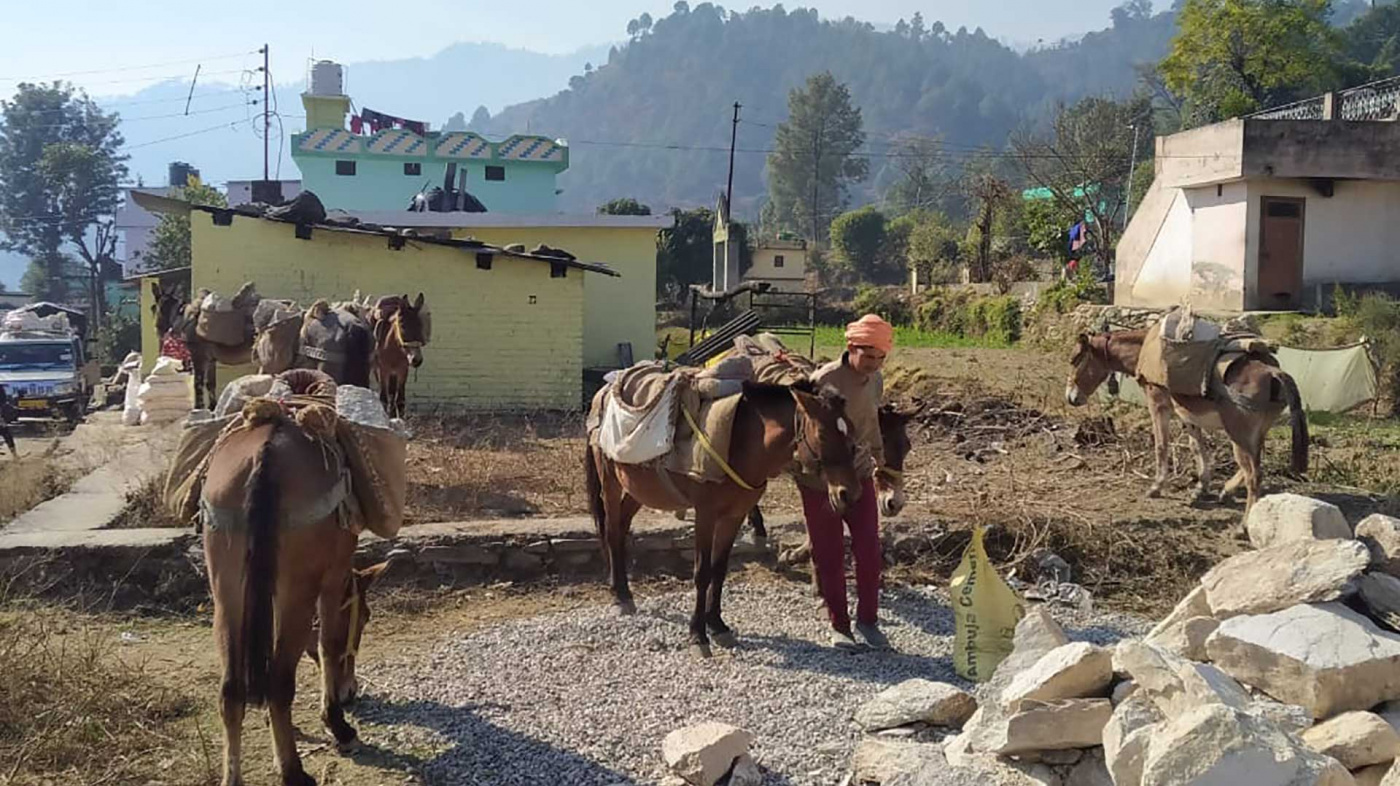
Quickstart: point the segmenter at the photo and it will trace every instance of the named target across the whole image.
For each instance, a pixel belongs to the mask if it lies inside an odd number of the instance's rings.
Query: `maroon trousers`
[[[799,486],[804,509],[812,559],[833,629],[850,632],[851,622],[847,602],[843,522],[850,532],[856,571],[857,593],[857,622],[876,623],[878,615],[878,598],[881,581],[882,559],[878,518],[878,501],[873,479],[863,481],[860,499],[842,515],[835,512],[831,506],[825,489],[815,490]]]

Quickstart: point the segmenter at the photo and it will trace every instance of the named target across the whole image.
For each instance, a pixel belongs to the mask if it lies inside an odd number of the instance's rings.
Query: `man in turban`
[[[884,464],[883,443],[879,425],[879,411],[883,396],[882,366],[893,345],[893,327],[877,315],[869,314],[848,325],[845,334],[847,347],[841,358],[822,367],[813,376],[814,381],[834,387],[845,398],[847,419],[851,425],[851,437],[856,449],[856,470],[862,481],[860,498],[842,514],[832,509],[826,489],[819,477],[798,476],[814,568],[832,627],[831,643],[836,649],[853,650],[859,647],[852,633],[858,634],[868,647],[887,650],[890,643],[878,625],[878,605],[882,566],[875,471]],[[854,633],[847,605],[843,524],[850,533],[855,560],[858,602]]]

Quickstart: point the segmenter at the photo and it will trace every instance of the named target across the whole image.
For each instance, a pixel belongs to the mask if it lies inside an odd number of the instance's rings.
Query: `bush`
[[[978,297],[968,290],[941,289],[930,292],[917,309],[917,325],[922,331],[948,333],[965,337],[980,337],[1011,344],[1020,339],[1022,326],[1022,310],[1018,299],[1009,295]]]
[[[1085,303],[1104,304],[1108,302],[1107,293],[1102,285],[1094,281],[1086,268],[1077,277],[1059,280],[1040,294],[1036,306],[1036,312],[1049,312],[1057,314],[1066,314],[1072,311],[1078,306]]]
[[[96,358],[103,367],[114,367],[119,365],[129,352],[141,350],[141,326],[139,320],[113,314],[109,316],[108,321],[95,332],[96,348]]]
[[[877,314],[893,325],[907,326],[914,324],[914,314],[907,291],[899,287],[886,287],[862,286],[858,291],[852,303],[852,307],[857,316],[872,313]]]
[[[1393,416],[1400,417],[1400,302],[1383,293],[1369,293],[1360,297],[1355,306],[1355,314],[1347,319],[1354,324],[1356,330],[1372,342],[1376,356],[1381,364],[1382,384],[1390,388]]]

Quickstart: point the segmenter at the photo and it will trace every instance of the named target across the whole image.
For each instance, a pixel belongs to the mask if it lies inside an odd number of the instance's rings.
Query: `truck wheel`
[[[83,408],[79,403],[74,403],[69,405],[65,405],[62,410],[63,417],[71,424],[75,425],[80,424],[84,418]]]

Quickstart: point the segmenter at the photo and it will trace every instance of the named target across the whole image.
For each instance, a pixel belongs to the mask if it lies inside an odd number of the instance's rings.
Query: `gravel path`
[[[955,676],[950,657],[955,621],[941,590],[903,589],[885,593],[882,621],[898,652],[847,654],[824,648],[824,619],[804,585],[761,582],[726,586],[726,619],[741,638],[741,648],[731,653],[718,648],[710,661],[695,660],[685,645],[690,592],[671,593],[640,601],[638,616],[620,619],[607,605],[510,622],[467,636],[447,635],[428,657],[388,662],[364,673],[371,695],[357,710],[365,741],[415,770],[426,784],[601,786],[659,783],[667,774],[658,750],[670,730],[704,720],[720,720],[755,732],[754,756],[767,771],[766,784],[838,784],[860,735],[850,721],[855,708],[882,689],[912,676],[969,686]],[[1106,642],[1144,630],[1141,621],[1115,615],[1058,614],[1076,639]]]

